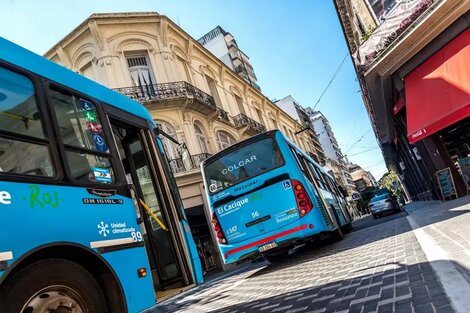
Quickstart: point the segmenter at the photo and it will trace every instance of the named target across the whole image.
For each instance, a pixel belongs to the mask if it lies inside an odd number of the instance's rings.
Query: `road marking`
[[[394,303],[399,301],[406,300],[412,298],[412,294],[410,293],[405,295],[404,295],[388,299],[383,300],[378,302],[378,306],[386,305],[387,304]]]
[[[114,246],[119,245],[132,243],[134,242],[131,236],[127,238],[113,239],[109,240],[105,240],[90,242],[90,247],[93,248],[98,248]]]
[[[13,253],[12,251],[9,251],[5,252],[0,252],[0,261],[5,261],[12,260],[13,258]]]
[[[405,281],[404,281],[388,285],[383,286],[382,289],[383,290],[391,288],[394,288],[402,286],[409,285],[410,282],[407,280]]]
[[[381,297],[380,294],[375,294],[377,295],[373,295],[366,297],[362,298],[351,301],[351,303],[349,304],[353,305],[359,303],[364,303],[364,302],[377,299]]]
[[[306,306],[304,307],[302,307],[286,311],[285,313],[295,313],[304,311],[308,309],[308,307]]]
[[[444,289],[457,313],[466,313],[470,312],[470,299],[468,295],[470,291],[470,284],[462,275],[454,265],[455,261],[451,259],[445,250],[441,248],[431,236],[427,234],[425,230],[417,224],[409,214],[407,218],[420,245],[442,284]]]

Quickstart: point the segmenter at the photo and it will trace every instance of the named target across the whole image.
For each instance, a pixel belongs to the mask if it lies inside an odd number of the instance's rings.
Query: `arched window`
[[[219,150],[222,150],[230,146],[236,142],[235,138],[228,133],[224,131],[221,131],[217,132],[217,142]]]
[[[179,155],[177,149],[177,144],[173,142],[169,139],[163,136],[161,136],[162,142],[167,156],[169,160],[176,159],[180,156]],[[176,133],[174,127],[168,123],[164,121],[160,120],[156,120],[155,122],[160,129],[171,137],[177,140]]]
[[[200,150],[201,153],[209,153],[208,147],[207,146],[207,140],[205,134],[204,134],[202,125],[199,122],[195,122],[194,124],[194,128],[197,140]]]

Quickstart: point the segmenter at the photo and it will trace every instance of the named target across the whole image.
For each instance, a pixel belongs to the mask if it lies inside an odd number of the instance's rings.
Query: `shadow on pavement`
[[[397,263],[390,263],[374,268],[375,273],[361,275],[360,272],[371,270],[371,268],[365,268],[358,272],[358,276],[280,294],[275,296],[263,298],[263,288],[250,288],[248,280],[240,288],[236,287],[202,299],[185,301],[185,303],[162,306],[151,312],[218,312],[222,313],[249,312],[341,312],[347,310],[348,313],[363,312],[398,312],[402,313],[423,312],[449,313],[455,312],[444,290],[432,268],[433,263],[438,263],[442,266],[454,266],[458,269],[462,266],[452,261],[439,260],[434,262],[424,262],[408,265]],[[224,299],[236,298],[240,300],[241,294],[251,289],[251,295],[247,292],[243,296],[247,299],[254,299],[227,306],[219,305],[211,310],[203,309],[202,306]],[[287,283],[278,281],[272,283],[277,285]],[[388,270],[380,270],[385,266],[389,266]],[[198,304],[202,307],[199,311]]]
[[[376,231],[371,232],[369,228],[368,232],[363,231],[353,232],[345,236],[345,237],[341,242],[332,243],[328,240],[314,242],[301,247],[289,255],[289,258],[283,261],[269,266],[259,271],[255,272],[252,276],[260,276],[277,270],[286,268],[291,266],[295,266],[303,262],[307,262],[345,251],[353,249],[378,241],[412,231],[411,227],[406,220],[402,219],[390,221],[390,223],[395,223],[394,227],[385,227],[375,226]]]
[[[384,220],[379,219],[375,220],[370,217],[372,222],[368,226],[363,228],[358,231],[353,231],[345,237],[343,241],[338,242],[331,244],[328,240],[311,243],[304,246],[291,253],[288,260],[277,264],[273,264],[253,274],[253,276],[257,276],[291,266],[299,263],[313,260],[352,249],[394,236],[412,231],[412,229],[408,222],[403,220],[409,208],[405,207],[405,211],[383,217]],[[413,207],[412,214],[425,214],[429,218],[419,226],[425,226],[431,223],[436,223],[462,215],[470,211],[465,209],[453,211],[452,209],[461,205],[462,200],[452,203],[446,203],[445,214],[430,214],[425,212],[425,210],[430,210],[439,208],[441,203],[433,201],[429,207],[425,203],[421,203],[417,206]],[[395,227],[391,227],[385,226],[385,223],[395,223]],[[367,229],[369,231],[361,231]],[[467,198],[470,202],[470,197]]]
[[[373,250],[368,258],[370,244],[384,240],[389,240],[394,248],[398,244],[397,239],[403,235],[410,240],[416,241],[411,228],[403,212],[402,216],[383,223],[374,224],[365,231],[360,230],[347,235],[343,241],[332,244],[318,243],[300,248],[279,264],[271,264],[258,270],[248,271],[243,275],[223,280],[207,286],[178,299],[158,306],[159,310],[154,312],[207,312],[211,311],[224,312],[285,312],[289,310],[293,312],[310,312],[321,309],[317,312],[334,312],[349,309],[348,313],[361,312],[436,312],[441,313],[454,312],[429,262],[423,255],[411,263],[402,259],[395,263],[385,262],[378,267],[365,266],[358,271],[347,274],[348,278],[333,271],[325,271],[326,275],[332,275],[339,278],[335,282],[321,283],[332,277],[321,277],[317,280],[311,280],[312,273],[307,267],[329,266],[325,261],[339,264],[342,272],[346,269],[352,270],[355,259],[348,260],[353,254],[348,250],[364,247],[359,249],[365,258],[373,260],[376,253],[387,255],[397,253],[380,243]],[[437,214],[441,203],[416,203],[407,208],[411,215],[435,213],[428,222],[435,223],[459,216],[470,211],[463,208],[453,209],[465,203],[465,199],[452,203],[446,203],[442,209],[445,214]],[[461,272],[468,272],[470,269],[452,261],[437,260],[432,262],[447,266],[454,266]],[[299,269],[304,269],[300,273],[308,283],[301,284],[292,277],[299,273]],[[420,249],[416,242],[410,250]],[[274,287],[278,288],[270,293],[264,291]],[[300,289],[304,285],[313,285],[312,287]]]

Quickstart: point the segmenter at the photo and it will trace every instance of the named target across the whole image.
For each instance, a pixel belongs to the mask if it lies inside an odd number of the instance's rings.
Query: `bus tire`
[[[335,242],[340,241],[344,239],[344,235],[340,227],[336,228],[332,233],[331,236],[332,238]]]
[[[352,222],[350,222],[343,226],[343,230],[342,228],[343,233],[348,233],[352,231],[353,227]]]
[[[66,312],[74,306],[81,309],[84,312],[108,312],[107,304],[102,289],[98,283],[86,269],[76,263],[63,259],[49,259],[36,262],[22,269],[11,277],[4,285],[0,291],[0,305],[3,313],[34,312],[44,312],[51,307],[60,312]]]

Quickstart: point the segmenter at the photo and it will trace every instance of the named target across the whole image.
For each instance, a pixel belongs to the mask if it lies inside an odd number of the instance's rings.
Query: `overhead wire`
[[[348,155],[348,157],[355,156],[363,153],[368,152],[372,150],[379,149],[378,147],[374,147],[374,148],[367,149],[360,152]]]
[[[372,164],[374,165],[370,165],[368,166],[362,168],[364,169],[370,169],[374,168],[384,162],[384,160],[380,160],[379,162]]]
[[[369,128],[360,138],[351,145],[345,153],[346,154],[350,151],[351,151],[353,147],[359,143],[364,137],[366,135],[370,132],[371,129]]]
[[[345,61],[349,55],[349,51],[344,57],[338,67],[334,73],[332,77],[323,91],[314,105],[313,110],[315,110],[315,109],[320,102],[322,98],[334,80],[339,72]]]

